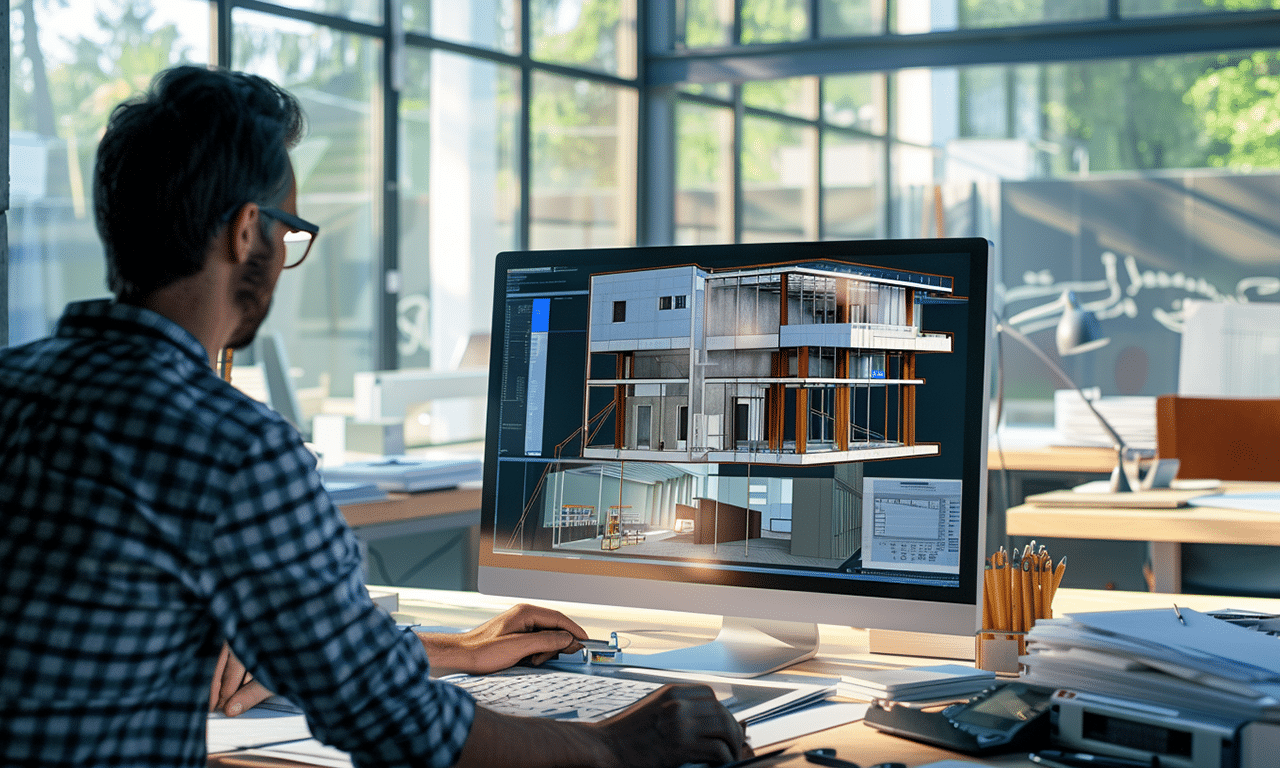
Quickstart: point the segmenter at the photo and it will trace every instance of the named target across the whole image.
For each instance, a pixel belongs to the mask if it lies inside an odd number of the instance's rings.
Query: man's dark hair
[[[179,66],[157,74],[147,94],[119,105],[112,113],[97,154],[94,178],[94,203],[97,228],[105,246],[109,288],[121,301],[137,300],[201,270],[209,243],[239,208],[249,202],[274,207],[287,195],[292,177],[288,151],[303,134],[305,118],[296,99],[273,83],[254,75],[196,66]]]

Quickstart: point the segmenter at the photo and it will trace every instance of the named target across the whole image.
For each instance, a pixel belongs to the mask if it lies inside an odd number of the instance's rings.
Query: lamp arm
[[[998,331],[1007,334],[1031,351],[1069,387],[1075,390],[1095,416],[1111,438],[1115,448],[1122,456],[1127,446],[1123,439],[1102,415],[1077,384],[1042,350],[1027,337],[1011,325],[1000,321],[997,325]]]

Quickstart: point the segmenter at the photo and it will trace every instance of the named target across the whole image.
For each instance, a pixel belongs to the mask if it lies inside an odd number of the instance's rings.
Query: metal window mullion
[[[519,207],[517,225],[517,248],[522,250],[530,248],[531,216],[531,170],[532,128],[531,124],[532,78],[533,72],[530,51],[532,37],[529,20],[530,16],[531,0],[518,0],[519,14],[517,21],[520,43],[519,60],[521,79],[520,129],[518,166],[520,178],[519,183]]]
[[[213,58],[216,65],[227,69],[231,68],[233,39],[231,25],[231,0],[215,0],[215,5],[211,10],[212,18],[215,28],[213,36],[215,47]]]
[[[385,37],[389,20],[386,16],[386,7],[384,3],[384,18],[380,24],[359,21],[346,17],[287,7],[257,0],[219,0],[230,6],[277,17],[286,18],[309,23],[346,33],[363,35],[371,37]]]
[[[381,279],[374,281],[379,290],[375,308],[378,316],[375,333],[374,365],[381,370],[397,369],[399,365],[397,316],[400,290],[399,271],[399,151],[399,111],[404,51],[401,0],[383,0],[384,22],[381,35],[383,43],[382,60],[383,126],[382,250],[379,270]]]
[[[731,202],[733,226],[733,244],[742,242],[743,226],[742,216],[744,197],[742,165],[744,109],[741,84],[735,84],[731,87],[733,103],[733,124],[731,140],[731,150],[733,158],[733,193]],[[741,0],[737,1],[739,12]],[[735,12],[735,19],[739,16]]]

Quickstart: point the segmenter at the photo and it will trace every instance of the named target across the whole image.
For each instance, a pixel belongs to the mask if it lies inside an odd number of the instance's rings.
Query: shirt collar
[[[125,338],[142,335],[169,341],[204,367],[209,365],[207,352],[197,339],[187,330],[178,324],[158,313],[138,306],[120,303],[110,298],[69,303],[55,329],[55,337],[72,337]]]

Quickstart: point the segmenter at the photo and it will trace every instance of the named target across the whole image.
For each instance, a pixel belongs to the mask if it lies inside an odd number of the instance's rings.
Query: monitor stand
[[[819,639],[817,624],[731,617],[725,616],[716,639],[706,644],[647,654],[629,654],[623,651],[615,662],[623,666],[701,673],[731,677],[755,677],[787,667],[813,657],[817,651]]]

